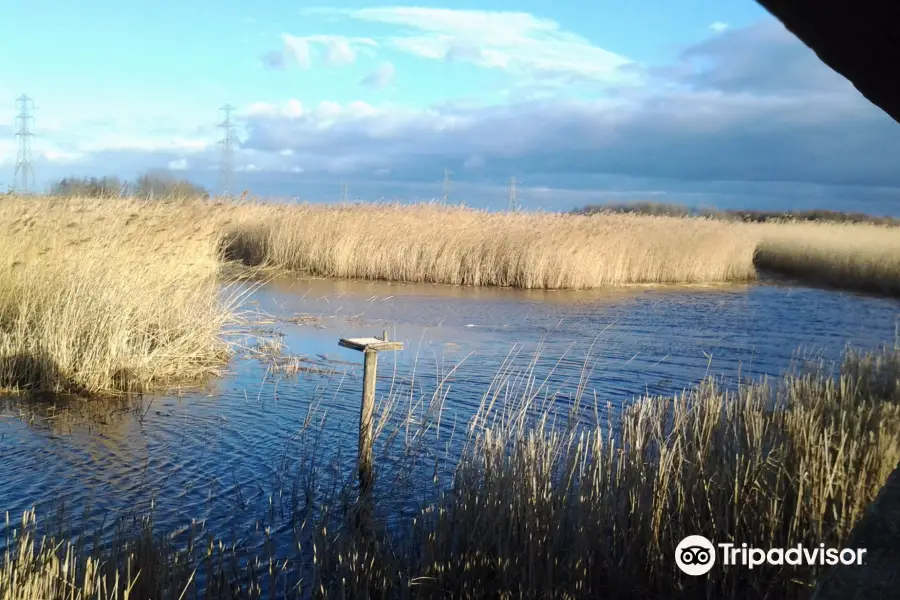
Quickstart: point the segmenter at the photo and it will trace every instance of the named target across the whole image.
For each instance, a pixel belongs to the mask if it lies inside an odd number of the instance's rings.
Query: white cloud
[[[50,162],[67,163],[75,162],[81,159],[85,156],[83,152],[70,152],[53,148],[55,149],[46,149],[43,153],[44,158]]]
[[[278,110],[275,104],[265,102],[254,102],[250,104],[242,111],[244,116],[254,116],[270,114]]]
[[[729,28],[729,24],[720,21],[716,21],[709,25],[709,29],[715,32],[719,33],[724,31]]]
[[[235,153],[246,179],[268,183],[318,179],[337,189],[332,173],[387,185],[376,177],[390,175],[390,186],[426,181],[436,193],[445,166],[458,173],[460,189],[465,181],[508,181],[509,175],[526,175],[529,186],[576,187],[606,186],[609,180],[599,178],[635,178],[639,190],[685,189],[700,184],[724,194],[748,182],[808,181],[827,188],[830,184],[900,186],[894,158],[900,153],[898,127],[773,20],[750,28],[731,28],[687,49],[670,64],[657,69],[636,69],[642,80],[652,84],[638,87],[612,86],[594,100],[513,96],[497,105],[477,104],[473,100],[406,108],[365,102],[302,103],[298,100],[244,104],[238,114],[243,140]],[[160,134],[160,119],[80,131],[77,138],[53,151],[88,153],[79,164],[87,174],[120,174],[125,176],[182,159],[190,162],[186,177],[216,169],[219,131],[195,132],[196,122],[168,124]],[[453,60],[487,60],[510,65],[518,59],[498,50],[498,55],[485,54],[475,45],[456,40],[450,45]],[[36,147],[38,177],[50,177],[51,167],[62,176],[74,170],[70,165],[49,164]],[[0,160],[15,159],[10,129],[5,137],[0,124]],[[836,185],[830,189],[835,197],[845,192]],[[744,206],[756,202],[749,191]]]
[[[393,83],[396,74],[396,70],[393,64],[389,62],[384,62],[360,81],[363,86],[375,89],[383,89],[388,87]]]
[[[283,106],[279,106],[275,104],[266,102],[254,102],[250,104],[240,113],[244,118],[259,117],[268,117],[299,118],[303,116],[306,112],[301,102],[295,99],[291,99]]]
[[[16,144],[10,140],[0,139],[0,164],[14,164],[16,159]]]
[[[293,36],[289,34],[282,34],[282,39],[284,43],[284,56],[289,59],[293,60],[301,69],[308,69],[310,66],[310,48],[308,39]]]
[[[326,42],[325,63],[329,66],[342,66],[350,64],[354,62],[356,58],[356,52],[345,38],[334,38]]]
[[[389,168],[399,179],[448,167],[486,176],[515,170],[557,176],[585,177],[597,173],[690,180],[795,181],[900,185],[900,179],[889,157],[897,155],[900,138],[891,123],[777,23],[765,22],[750,28],[729,30],[685,51],[674,65],[656,70],[643,69],[641,76],[654,85],[612,89],[596,100],[514,98],[499,106],[448,103],[417,109],[356,103],[323,102],[291,120],[281,116],[286,107],[275,108],[267,117],[248,120],[246,146],[272,156],[289,147],[295,152],[289,161],[281,158],[280,169],[287,170],[291,164],[303,164],[308,173],[369,172]]]
[[[520,75],[577,77],[597,81],[617,81],[629,77],[619,68],[631,62],[627,59],[593,44],[582,36],[563,30],[555,21],[536,17],[528,13],[403,7],[388,7],[355,10],[348,13],[351,18],[400,26],[406,28],[390,38],[390,43],[402,51],[429,59],[457,60],[471,63],[484,68],[496,68]]]
[[[362,37],[350,37],[335,35],[317,35],[300,37],[285,33],[281,35],[283,46],[280,51],[270,51],[263,54],[261,60],[265,66],[275,69],[283,69],[293,65],[303,70],[311,68],[314,56],[321,54],[325,65],[331,67],[342,67],[355,62],[359,52],[370,51],[378,45],[373,39]]]
[[[356,121],[377,119],[382,114],[382,110],[364,101],[354,101],[344,104],[326,100],[321,102],[310,109],[305,109],[299,100],[291,99],[283,105],[259,102],[251,103],[242,113],[248,121],[252,122],[259,119],[270,120],[298,120],[317,129],[325,129],[340,121]]]
[[[293,99],[289,99],[287,107],[285,111],[287,116],[296,118],[303,115],[304,111],[302,104],[299,100]]]
[[[188,163],[186,159],[183,158],[175,160],[169,162],[168,165],[169,170],[179,171],[188,169]]]

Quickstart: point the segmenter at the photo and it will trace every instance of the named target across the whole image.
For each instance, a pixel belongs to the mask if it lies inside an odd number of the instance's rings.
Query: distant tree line
[[[819,209],[800,211],[772,211],[702,208],[697,208],[675,203],[643,202],[614,204],[594,204],[574,209],[572,213],[586,215],[601,213],[610,214],[633,214],[680,217],[702,217],[733,221],[754,222],[789,221],[838,222],[845,223],[866,223],[890,226],[900,226],[900,218],[870,215],[856,212],[844,212]]]
[[[209,197],[209,192],[203,187],[187,180],[174,177],[164,172],[150,172],[140,176],[132,182],[125,181],[115,176],[93,177],[65,177],[51,184],[49,194],[55,196],[70,197],[74,196],[104,198],[129,197],[150,198],[182,197],[187,198],[202,198]]]

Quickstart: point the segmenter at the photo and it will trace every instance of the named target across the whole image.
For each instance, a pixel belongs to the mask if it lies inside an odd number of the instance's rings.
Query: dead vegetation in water
[[[312,358],[306,355],[294,354],[283,340],[283,336],[275,332],[258,340],[256,344],[249,348],[249,356],[267,364],[270,372],[289,376],[307,373],[326,376],[337,374],[338,370],[334,366],[337,361],[330,361],[326,358],[319,356]]]
[[[0,566],[0,598],[70,598],[87,589],[98,598],[131,585],[136,598],[173,598],[198,592],[196,574],[206,577],[209,598],[309,597],[320,598],[710,598],[809,598],[823,567],[789,566],[777,569],[715,568],[703,579],[682,575],[674,565],[673,549],[688,533],[762,548],[825,545],[839,548],[900,458],[900,348],[871,353],[848,353],[837,380],[817,366],[728,392],[709,381],[677,397],[641,398],[605,422],[554,422],[538,381],[502,373],[486,392],[448,489],[426,498],[412,516],[395,515],[391,489],[376,492],[376,515],[387,520],[368,533],[354,527],[353,489],[324,496],[307,495],[293,524],[296,544],[278,546],[265,529],[260,545],[230,546],[191,532],[186,538],[152,536],[149,525],[131,546],[117,545],[111,553],[71,553],[67,546],[39,545],[20,537]],[[425,411],[412,432],[383,430],[381,436],[416,438],[415,430],[432,431],[439,412]],[[324,484],[313,463],[306,463],[299,489],[309,490]],[[431,457],[411,451],[398,454],[400,461],[423,462],[429,472]],[[582,394],[573,412],[599,413],[589,395]],[[381,478],[375,488],[392,484]]]

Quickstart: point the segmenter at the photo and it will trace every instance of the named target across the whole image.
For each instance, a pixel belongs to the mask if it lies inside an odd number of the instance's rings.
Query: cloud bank
[[[900,153],[900,127],[862,97],[847,81],[826,67],[778,23],[768,21],[748,28],[731,30],[685,50],[674,64],[637,69],[641,83],[619,82],[593,101],[554,97],[490,106],[442,106],[425,109],[382,108],[361,102],[340,105],[329,103],[300,110],[274,107],[247,115],[245,148],[269,154],[290,148],[293,160],[308,170],[330,172],[367,171],[386,168],[404,176],[477,162],[485,176],[517,173],[576,175],[606,174],[687,180],[788,181],[831,184],[900,186],[900,174],[893,158]],[[471,32],[489,28],[476,20],[468,25]],[[554,30],[537,22],[529,26],[538,31]],[[447,20],[431,25],[445,31]],[[422,23],[406,14],[408,22]]]
[[[398,26],[401,30],[388,38],[388,43],[398,50],[421,58],[465,62],[483,68],[503,70],[518,76],[534,75],[576,77],[600,81],[615,81],[624,76],[619,68],[630,63],[626,58],[596,46],[583,37],[564,30],[555,21],[539,18],[527,13],[406,7],[360,9],[346,13],[351,19]]]
[[[498,186],[515,174],[526,185],[574,190],[605,189],[624,194],[706,193],[717,199],[735,189],[747,200],[776,184],[793,194],[832,198],[844,194],[888,196],[900,188],[896,158],[900,153],[900,126],[864,98],[773,19],[741,29],[714,22],[710,39],[686,48],[666,65],[639,65],[561,29],[557,23],[526,14],[408,8],[382,8],[341,12],[344,18],[383,25],[391,32],[386,37],[362,38],[325,35],[300,37],[284,35],[282,48],[263,56],[263,64],[277,69],[346,66],[368,52],[382,60],[385,49],[426,60],[463,62],[511,77],[517,91],[504,103],[446,102],[424,108],[331,101],[310,105],[294,100],[279,104],[261,101],[243,107],[240,117],[241,144],[236,156],[240,169],[271,182],[297,181],[299,175],[327,186],[339,180],[371,181],[373,190],[388,178],[397,190],[436,186],[447,167],[473,185]],[[83,167],[176,165],[201,173],[213,172],[217,159],[216,144],[188,138],[165,147],[99,140],[96,147],[76,149],[86,155]],[[361,90],[391,88],[396,75],[393,64],[385,61],[360,80]],[[592,82],[592,95],[568,95],[558,82]]]

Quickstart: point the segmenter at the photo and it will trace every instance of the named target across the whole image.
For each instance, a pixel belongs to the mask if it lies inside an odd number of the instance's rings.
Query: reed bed
[[[134,541],[78,553],[19,531],[0,569],[0,598],[48,598],[111,597],[112,588],[142,598],[206,597],[211,598],[660,598],[809,598],[825,567],[792,566],[749,569],[717,565],[706,577],[681,575],[674,563],[674,547],[688,534],[701,534],[716,542],[747,543],[756,547],[841,546],[900,458],[900,348],[887,348],[873,353],[848,353],[836,377],[826,365],[808,365],[777,380],[763,380],[729,392],[710,380],[679,396],[641,398],[604,422],[574,418],[555,423],[538,383],[502,373],[485,393],[482,408],[470,424],[468,438],[449,486],[427,496],[412,517],[395,514],[390,491],[376,494],[375,527],[359,527],[351,488],[323,497],[309,491],[292,521],[296,543],[278,545],[264,529],[261,543],[248,548],[225,544],[190,529],[175,536],[153,536],[146,521]],[[585,392],[571,414],[600,414]],[[302,489],[329,488],[312,470],[306,471]],[[429,463],[428,456],[409,453],[405,460]]]
[[[844,289],[868,291],[889,295],[900,295],[900,231],[895,227],[868,225],[850,225],[827,223],[793,223],[770,226],[756,249],[754,260],[758,268],[800,278],[812,280]]]
[[[246,205],[242,208],[238,224],[228,231],[231,255],[249,264],[264,265],[322,276],[467,285],[490,285],[542,289],[584,289],[637,284],[710,284],[756,280],[761,269],[850,289],[871,290],[893,295],[900,294],[900,229],[864,223],[810,223],[793,221],[756,223],[730,222],[708,217],[597,213],[590,215],[535,213],[493,213],[465,208],[436,205]]]
[[[149,390],[175,380],[191,379],[218,372],[228,351],[222,336],[223,327],[233,318],[233,303],[220,295],[217,278],[220,265],[221,244],[218,224],[204,222],[202,206],[178,203],[115,202],[84,199],[12,198],[0,202],[0,309],[0,387],[7,389],[33,389],[87,393]]]
[[[267,207],[231,233],[231,254],[253,264],[263,263],[323,276],[466,285],[490,285],[548,289],[582,289],[630,284],[713,283],[751,280],[756,276],[752,263],[755,240],[742,225],[702,219],[621,215],[580,216],[544,213],[494,213],[466,208],[426,204],[409,206],[378,204],[345,206],[297,205]]]
[[[786,223],[746,224],[705,218],[611,214],[496,213],[438,205],[346,205],[274,204],[250,201],[163,200],[14,197],[4,198],[0,210],[0,382],[1,389],[35,389],[87,393],[146,390],[218,372],[228,351],[221,330],[235,315],[238,297],[222,298],[221,279],[254,277],[269,269],[294,270],[324,276],[467,285],[488,285],[543,289],[580,289],[637,284],[710,284],[755,280],[758,268],[819,280],[841,287],[900,294],[900,229],[865,225]],[[238,261],[255,269],[234,269]]]

